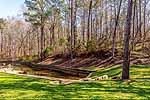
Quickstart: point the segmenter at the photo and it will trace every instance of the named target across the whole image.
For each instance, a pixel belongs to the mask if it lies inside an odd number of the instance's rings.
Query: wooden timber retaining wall
[[[4,64],[8,65],[9,64],[16,65],[20,64],[18,65],[24,65],[34,69],[43,70],[47,70],[54,71],[70,75],[75,76],[82,77],[82,78],[86,77],[90,74],[95,72],[95,71],[81,70],[82,69],[68,68],[61,67],[54,65],[48,65],[38,64],[30,62],[15,61],[0,61],[0,64]]]

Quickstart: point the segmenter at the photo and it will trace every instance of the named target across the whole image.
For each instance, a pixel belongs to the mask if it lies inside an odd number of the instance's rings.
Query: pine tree
[[[133,1],[132,0],[128,0],[128,7],[127,11],[126,26],[126,30],[125,28],[126,31],[124,35],[124,51],[123,64],[122,77],[123,81],[125,79],[129,79],[129,72],[130,60],[130,56],[129,43],[131,30],[131,26],[132,14],[132,9]]]
[[[40,48],[41,47],[40,51],[41,53],[40,57],[43,58],[44,56],[43,57],[43,52],[45,47],[44,40],[45,42],[44,37],[45,35],[44,30],[47,19],[50,15],[52,10],[50,6],[46,6],[48,5],[48,2],[44,0],[26,0],[25,2],[26,8],[27,6],[27,10],[24,14],[24,15],[26,19],[26,21],[30,22],[30,23],[39,27],[40,29],[40,34],[41,32],[40,37],[40,46],[41,44]]]

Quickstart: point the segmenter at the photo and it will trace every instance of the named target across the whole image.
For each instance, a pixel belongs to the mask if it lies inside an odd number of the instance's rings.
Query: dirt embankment
[[[55,55],[47,58],[41,62],[39,63],[42,64],[50,64],[59,66],[67,68],[85,68],[85,69],[89,67],[110,67],[116,65],[121,65],[123,61],[123,55],[122,53],[117,51],[116,49],[115,55],[116,53],[116,57],[113,59],[112,59],[110,50],[108,51],[99,51],[91,53],[84,53],[77,56],[75,56],[73,60],[71,60],[69,55],[65,56],[61,55]],[[135,54],[131,54],[130,58],[131,64],[146,65],[150,65],[150,57],[146,55],[142,56],[144,55],[137,54],[139,55]]]

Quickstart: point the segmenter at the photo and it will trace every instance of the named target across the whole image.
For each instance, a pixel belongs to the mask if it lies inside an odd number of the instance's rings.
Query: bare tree
[[[116,32],[119,20],[121,7],[122,3],[122,0],[120,0],[118,11],[117,16],[115,20],[115,25],[112,39],[113,40],[112,47],[112,58],[116,57],[115,56],[115,50],[116,42],[115,44],[116,40]]]

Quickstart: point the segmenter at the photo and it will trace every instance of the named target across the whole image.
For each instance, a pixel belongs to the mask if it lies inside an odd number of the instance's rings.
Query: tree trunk
[[[142,13],[141,2],[142,4],[141,0],[139,0],[139,35],[140,35],[139,39],[142,40]]]
[[[42,24],[41,29],[41,56],[40,54],[41,59],[45,56],[43,55],[44,47],[44,26]]]
[[[87,32],[87,52],[89,50],[89,46],[90,36],[90,19],[92,6],[92,0],[90,0],[90,4],[89,9],[88,19]]]
[[[73,8],[74,0],[71,0],[71,30],[70,43],[70,51],[71,61],[73,58],[73,32],[74,34],[73,26],[74,22],[73,24]]]
[[[122,78],[123,80],[128,79],[129,79],[129,72],[130,60],[130,56],[129,43],[130,37],[131,27],[132,13],[132,9],[133,1],[132,0],[128,0],[128,7],[127,11],[126,26],[126,31],[124,35],[124,52],[123,63]]]
[[[133,11],[134,9],[133,14],[133,22],[132,33],[132,37],[131,46],[131,50],[135,49],[134,48],[134,44],[135,32],[135,20],[136,8],[136,0],[134,2],[134,7]]]
[[[76,19],[77,7],[77,0],[74,1],[75,5],[74,3],[75,6],[74,9],[74,13],[73,17],[74,15],[73,20],[73,27],[74,39],[74,49],[76,45],[77,36],[77,32]]]
[[[2,28],[0,34],[1,32],[1,53],[3,56],[2,52],[3,54],[3,30]]]
[[[82,19],[82,39],[84,44],[85,40],[85,16],[86,18],[85,13],[86,15],[85,11],[86,11],[84,7]]]
[[[112,46],[112,58],[116,57],[115,56],[115,52],[116,42],[116,32],[118,24],[120,13],[122,2],[122,0],[120,0],[120,2],[117,16],[115,22],[115,26],[112,38],[113,41]]]
[[[144,11],[143,15],[144,19],[144,26],[143,27],[144,33],[142,46],[143,49],[145,45],[144,41],[145,43],[146,35],[146,0],[144,0]]]

